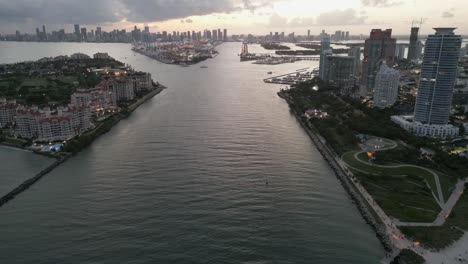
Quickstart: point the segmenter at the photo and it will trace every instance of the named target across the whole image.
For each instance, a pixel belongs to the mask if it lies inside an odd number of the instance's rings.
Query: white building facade
[[[379,72],[377,72],[374,91],[374,106],[380,108],[386,108],[394,105],[398,98],[399,87],[400,73],[396,70],[389,67],[384,63],[380,67]]]

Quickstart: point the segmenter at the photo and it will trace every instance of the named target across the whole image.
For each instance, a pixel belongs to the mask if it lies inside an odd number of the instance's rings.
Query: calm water
[[[8,147],[0,146],[0,196],[4,195],[16,187],[27,179],[30,178],[43,169],[54,162],[54,159],[49,158],[37,155],[25,150],[22,150]]]
[[[0,263],[370,263],[375,264],[383,255],[383,251],[372,230],[365,224],[333,173],[290,112],[285,102],[276,96],[279,86],[263,84],[267,70],[282,73],[308,66],[317,67],[317,62],[304,62],[274,66],[263,66],[237,62],[241,44],[231,43],[219,46],[221,54],[214,59],[186,68],[162,64],[130,51],[130,46],[123,44],[78,44],[0,43],[0,62],[37,59],[41,57],[78,52],[91,53],[104,51],[140,70],[151,72],[155,78],[170,88],[141,107],[84,151],[61,166],[16,199],[0,209]],[[2,161],[2,166],[17,166]],[[200,69],[199,65],[207,65],[209,69]]]

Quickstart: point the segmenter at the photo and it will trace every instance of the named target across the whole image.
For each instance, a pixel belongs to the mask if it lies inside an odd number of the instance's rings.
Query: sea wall
[[[69,158],[77,153],[70,153],[62,157],[57,158],[57,160],[53,163],[32,177],[26,180],[14,189],[5,195],[0,198],[0,207],[1,207],[14,198],[29,188],[47,174],[64,162]],[[156,95],[167,87],[160,85],[154,88],[156,89],[151,91],[129,107],[129,111],[131,112],[136,109],[136,108]],[[122,118],[117,118],[112,122],[112,126],[118,123]],[[11,147],[15,147],[25,149],[25,148],[14,145],[8,144],[3,145],[11,145]],[[98,137],[103,134],[99,134],[96,138]],[[37,154],[41,154],[40,152],[36,152]]]
[[[366,201],[362,196],[355,188],[351,178],[347,176],[347,174],[338,163],[338,156],[331,147],[330,147],[320,139],[320,135],[317,130],[312,127],[307,125],[301,114],[296,111],[292,106],[292,100],[283,92],[279,92],[278,95],[282,98],[286,100],[297,120],[305,130],[317,148],[334,172],[343,187],[347,192],[363,217],[367,224],[369,224],[387,252],[392,252],[392,244],[386,233],[386,228],[380,219],[376,219],[375,215],[378,214],[371,212],[372,208],[368,206]]]

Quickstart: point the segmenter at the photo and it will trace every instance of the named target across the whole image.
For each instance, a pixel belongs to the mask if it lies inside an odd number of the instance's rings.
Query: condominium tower
[[[365,42],[364,53],[364,58],[362,64],[361,96],[372,93],[375,85],[375,78],[376,74],[379,69],[379,66],[382,61],[386,62],[388,66],[393,67],[396,42],[396,39],[392,38],[392,29],[380,30],[382,29],[372,29],[370,36]]]
[[[415,115],[414,120],[425,124],[431,124],[444,125],[448,123],[457,71],[457,66],[462,40],[460,35],[455,35],[454,28],[434,28],[435,33],[428,36],[426,43],[420,78],[417,98],[415,108]]]

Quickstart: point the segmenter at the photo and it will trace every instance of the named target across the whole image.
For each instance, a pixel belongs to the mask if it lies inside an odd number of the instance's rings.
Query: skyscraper
[[[47,40],[47,34],[45,25],[42,26],[42,31],[43,39],[46,40]]]
[[[412,27],[411,30],[410,40],[408,52],[408,60],[412,61],[414,60],[418,60],[420,55],[421,54],[417,54],[418,47],[417,49],[418,36],[419,28],[417,27]]]
[[[332,55],[332,52],[330,46],[330,39],[328,36],[324,36],[321,41],[321,48],[319,66],[319,76],[322,80],[326,80],[328,74],[327,71],[328,67],[327,66],[328,59],[327,61],[327,56]]]
[[[425,124],[429,124],[444,125],[448,123],[457,71],[457,66],[462,39],[460,35],[454,35],[454,28],[434,28],[435,33],[428,36],[426,43],[420,78],[417,98],[415,108],[415,115],[414,120]]]
[[[362,64],[361,96],[372,93],[375,85],[375,76],[379,68],[380,62],[385,61],[390,68],[394,63],[394,56],[396,43],[396,39],[392,38],[392,29],[386,29],[384,32],[380,29],[372,29],[370,36],[365,42],[364,53],[364,58]]]
[[[75,35],[79,36],[80,34],[80,25],[78,24],[74,24],[74,31]]]
[[[382,63],[376,77],[374,93],[374,106],[381,108],[386,108],[392,106],[397,101],[399,88],[399,83],[400,75],[399,71],[393,69],[388,67],[386,63]]]
[[[405,58],[406,44],[397,44],[395,50],[395,57],[399,60],[400,60]]]
[[[226,42],[227,40],[227,29],[224,29],[223,32],[223,39],[224,37],[223,41]]]

